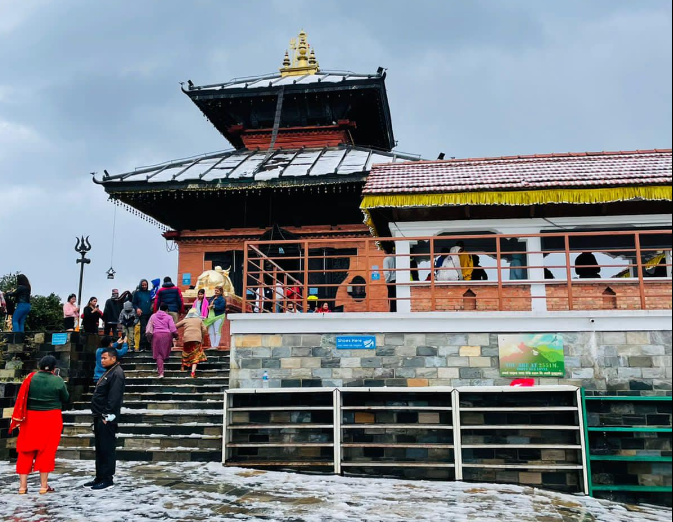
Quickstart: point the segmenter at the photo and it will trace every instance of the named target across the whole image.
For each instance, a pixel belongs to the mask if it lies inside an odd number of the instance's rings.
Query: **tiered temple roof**
[[[418,156],[391,152],[395,144],[385,85],[385,72],[381,67],[373,74],[321,71],[314,52],[308,44],[304,31],[293,41],[278,73],[250,78],[240,78],[224,83],[196,86],[190,80],[182,89],[235,149],[196,156],[139,168],[123,173],[94,176],[94,182],[103,185],[110,197],[146,218],[177,230],[221,227],[229,229],[252,226],[267,227],[277,223],[341,225],[361,223],[358,209],[361,191],[372,164],[419,160]],[[304,199],[315,187],[316,191],[310,202]],[[181,212],[175,210],[176,199],[180,201]],[[329,215],[321,215],[326,209],[330,209]],[[268,207],[274,211],[260,211]]]

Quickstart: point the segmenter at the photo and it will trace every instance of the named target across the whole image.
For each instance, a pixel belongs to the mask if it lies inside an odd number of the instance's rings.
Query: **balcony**
[[[512,234],[470,234],[376,239],[372,238],[283,241],[248,241],[245,247],[244,304],[242,313],[389,312],[489,312],[502,311],[537,312],[615,310],[671,310],[671,229],[655,230],[614,230]]]

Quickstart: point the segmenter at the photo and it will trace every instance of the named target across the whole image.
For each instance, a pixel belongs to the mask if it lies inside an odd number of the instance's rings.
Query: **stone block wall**
[[[475,386],[509,385],[513,379],[500,377],[498,350],[498,333],[385,333],[376,334],[376,350],[336,350],[336,334],[235,334],[232,339],[231,388],[262,388],[262,375],[268,371],[270,388],[294,387],[405,386]],[[561,334],[564,339],[566,375],[562,378],[536,378],[536,384],[567,384],[584,387],[589,391],[632,392],[670,391],[672,376],[671,358],[672,352],[671,331],[638,331],[634,332],[566,332]]]
[[[60,375],[66,382],[72,401],[78,401],[90,386],[95,364],[95,350],[97,346],[98,336],[75,333],[69,333],[66,344],[57,346],[50,344],[51,332],[29,333],[24,334],[0,333],[0,406],[2,413],[0,417],[0,459],[8,458],[14,445],[12,438],[16,436],[16,431],[10,435],[8,431],[13,407],[22,381],[30,372],[35,370],[39,361],[43,356],[52,355],[56,357]]]

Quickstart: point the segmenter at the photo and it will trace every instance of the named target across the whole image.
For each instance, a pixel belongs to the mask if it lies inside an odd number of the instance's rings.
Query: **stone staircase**
[[[220,461],[223,419],[223,391],[229,387],[229,352],[208,350],[208,362],[199,364],[196,378],[191,378],[188,372],[180,372],[180,352],[173,352],[166,365],[165,378],[157,378],[155,364],[149,352],[127,354],[122,361],[126,377],[124,401],[117,439],[117,460],[130,461]],[[81,402],[74,402],[72,410],[63,412],[64,430],[58,454],[58,458],[75,459],[94,459],[94,440],[91,425],[90,400],[94,385],[83,397]]]

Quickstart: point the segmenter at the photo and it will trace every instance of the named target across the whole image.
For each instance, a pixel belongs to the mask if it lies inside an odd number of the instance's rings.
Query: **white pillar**
[[[397,290],[396,288],[397,302],[397,312],[411,312],[411,289],[409,284],[411,280],[410,265],[410,242],[402,240],[395,242],[396,266],[397,270],[396,274]]]
[[[531,268],[527,270],[529,280],[540,281],[542,283],[535,283],[531,284],[532,307],[532,311],[547,311],[546,291],[544,282],[545,278],[544,273],[544,256],[540,251],[542,250],[541,237],[529,237],[526,242],[528,251],[526,264],[529,266],[534,266],[537,268]]]

